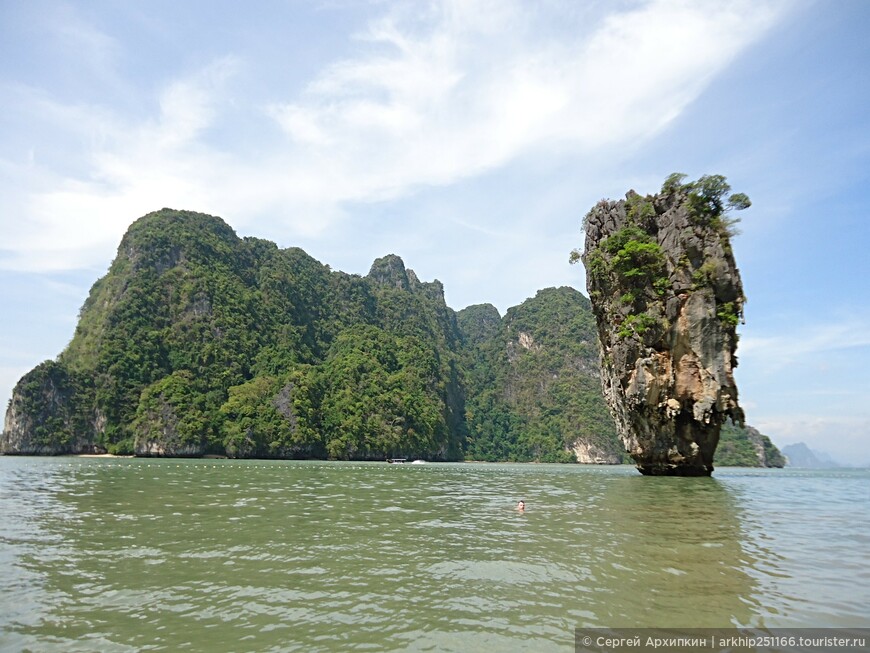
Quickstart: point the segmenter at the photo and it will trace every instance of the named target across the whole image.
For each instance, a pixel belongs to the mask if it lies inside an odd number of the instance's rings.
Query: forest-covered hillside
[[[601,393],[594,325],[588,300],[571,288],[547,289],[501,316],[491,305],[472,306],[456,313],[446,305],[440,281],[422,282],[395,254],[376,260],[366,277],[335,271],[296,248],[282,249],[264,239],[240,238],[218,217],[166,208],[137,220],[129,229],[106,276],[96,282],[82,308],[74,337],[57,359],[40,364],[21,379],[8,406],[0,449],[4,453],[58,454],[104,451],[142,455],[362,459],[417,457],[433,460],[488,460],[620,462],[622,453]]]

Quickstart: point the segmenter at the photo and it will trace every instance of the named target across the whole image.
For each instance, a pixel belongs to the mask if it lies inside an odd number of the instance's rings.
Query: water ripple
[[[518,465],[444,465],[410,466],[358,463],[0,458],[0,588],[0,649],[60,651],[334,651],[571,651],[574,627],[618,625],[725,626],[732,624],[846,626],[866,625],[870,594],[866,555],[870,541],[870,474],[864,472],[815,473],[726,470],[713,479],[648,479],[627,468]],[[512,509],[520,497],[528,503],[525,515]]]

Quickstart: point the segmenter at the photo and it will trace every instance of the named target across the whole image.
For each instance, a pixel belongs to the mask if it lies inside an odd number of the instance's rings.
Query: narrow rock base
[[[643,465],[639,464],[635,466],[643,475],[652,476],[672,476],[697,477],[710,476],[714,470],[712,465],[697,467],[691,467],[680,465]]]

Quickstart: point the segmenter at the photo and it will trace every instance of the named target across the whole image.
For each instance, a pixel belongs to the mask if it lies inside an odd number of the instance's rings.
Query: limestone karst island
[[[643,474],[709,475],[716,465],[782,466],[783,458],[766,437],[744,425],[733,376],[738,323],[744,298],[730,243],[730,209],[749,205],[744,195],[730,195],[724,178],[710,175],[690,184],[678,175],[669,177],[659,194],[600,203],[587,214],[585,260],[590,300],[571,288],[548,288],[502,315],[488,303],[455,311],[446,305],[440,281],[423,282],[394,254],[376,260],[366,277],[335,271],[296,248],[282,249],[260,238],[240,238],[220,217],[163,208],[132,223],[106,276],[92,286],[70,344],[56,359],[43,362],[19,380],[8,406],[0,447],[2,454],[43,455],[105,453],[157,456],[272,458],[473,460],[604,463],[634,462]]]
[[[733,375],[737,342],[736,330],[745,298],[730,242],[734,219],[727,216],[728,209],[740,210],[750,205],[744,194],[732,194],[724,176],[705,176],[693,183],[684,183],[684,175],[671,174],[658,195],[642,197],[631,191],[619,202],[602,201],[587,214],[584,262],[601,348],[601,370],[604,393],[625,447],[643,474],[710,475],[722,424],[729,420],[742,424],[744,420]]]

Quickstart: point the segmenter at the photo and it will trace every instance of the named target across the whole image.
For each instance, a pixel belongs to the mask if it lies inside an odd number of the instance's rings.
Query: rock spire
[[[643,474],[701,476],[710,474],[722,424],[729,418],[744,423],[733,373],[737,342],[736,327],[741,318],[745,298],[730,243],[735,221],[727,211],[750,206],[745,194],[728,195],[730,188],[723,177],[714,174],[686,184],[680,174],[669,176],[659,194],[642,196],[630,190],[622,201],[601,200],[586,216],[584,262],[587,272],[587,284],[599,335],[603,390],[623,443]]]

